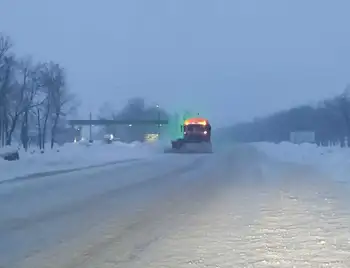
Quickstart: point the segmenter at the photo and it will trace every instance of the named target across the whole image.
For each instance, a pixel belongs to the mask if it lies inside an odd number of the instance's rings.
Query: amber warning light
[[[187,125],[197,124],[202,125],[207,125],[207,122],[203,120],[204,121],[196,121],[190,120],[186,120],[184,124]]]

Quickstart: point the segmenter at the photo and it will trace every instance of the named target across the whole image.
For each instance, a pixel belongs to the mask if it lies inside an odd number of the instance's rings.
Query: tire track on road
[[[81,212],[85,210],[92,210],[100,206],[99,200],[105,201],[106,199],[123,197],[138,188],[142,188],[149,185],[149,183],[155,184],[160,182],[160,181],[173,179],[174,176],[178,176],[190,171],[201,167],[204,163],[201,157],[193,162],[186,165],[160,174],[155,176],[151,176],[148,178],[138,182],[128,185],[109,190],[101,194],[94,195],[72,204],[54,209],[47,212],[38,214],[34,217],[28,218],[18,218],[0,222],[0,228],[1,232],[9,232],[31,227],[33,225],[51,220],[53,220],[76,213],[77,211]]]
[[[202,184],[202,180],[197,180],[189,173],[193,172],[201,178],[206,171],[207,157],[200,157],[189,163],[173,170],[158,175],[147,181],[143,184],[139,184],[140,187],[136,187],[128,188],[131,190],[124,193],[133,195],[130,200],[134,199],[141,192],[147,192],[148,197],[153,195],[153,193],[162,192],[153,202],[136,203],[137,211],[135,215],[129,215],[125,218],[103,219],[104,223],[93,227],[83,238],[83,243],[80,237],[66,243],[64,242],[57,248],[53,248],[48,251],[43,251],[38,254],[34,254],[24,262],[23,267],[38,267],[38,261],[41,263],[50,263],[44,267],[58,267],[62,268],[75,267],[87,267],[92,259],[104,254],[106,249],[110,249],[114,245],[120,245],[119,253],[125,252],[119,262],[124,263],[133,259],[136,252],[143,251],[160,238],[159,235],[168,232],[168,227],[161,231],[159,230],[160,222],[168,222],[169,226],[174,223],[174,219],[168,217],[168,212],[179,204],[172,202],[179,199],[178,193],[184,193],[183,188],[189,195],[189,190],[186,186],[188,181],[194,180],[198,185]],[[61,256],[69,256],[69,258],[62,258]],[[127,247],[128,252],[124,251]],[[202,171],[197,174],[198,170]]]

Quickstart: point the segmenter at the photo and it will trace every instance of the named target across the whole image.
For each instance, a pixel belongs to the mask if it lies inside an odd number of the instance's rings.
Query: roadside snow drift
[[[6,161],[0,158],[0,181],[12,179],[17,177],[21,177],[38,173],[78,168],[82,168],[107,164],[112,164],[122,160],[135,159],[143,159],[155,156],[160,149],[158,144],[151,144],[135,143],[127,144],[119,142],[111,144],[104,144],[100,142],[93,143],[95,144],[83,143],[72,143],[59,147],[57,147],[52,150],[49,149],[42,153],[38,150],[28,150],[28,152],[20,151],[20,161]],[[17,148],[12,147],[2,149],[2,154],[11,151]]]
[[[254,143],[254,146],[267,155],[272,158],[279,161],[296,163],[300,164],[311,165],[321,171],[326,172],[328,176],[337,181],[350,181],[350,148],[342,148],[338,146],[330,147],[323,147],[312,144],[305,143],[300,145],[287,142],[283,142],[278,144],[263,142],[259,143]]]

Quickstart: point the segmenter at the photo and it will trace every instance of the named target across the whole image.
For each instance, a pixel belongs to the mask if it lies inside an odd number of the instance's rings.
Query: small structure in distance
[[[315,132],[313,131],[293,131],[295,132],[290,132],[290,142],[294,143],[295,144],[310,143],[314,143],[316,142],[315,137]]]

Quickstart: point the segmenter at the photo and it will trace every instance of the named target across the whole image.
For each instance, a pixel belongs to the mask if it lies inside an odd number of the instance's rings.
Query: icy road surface
[[[237,146],[231,150],[210,155],[170,155],[147,161],[23,181],[15,181],[0,185],[0,267],[12,268],[21,267],[30,268],[53,267],[57,268],[162,267],[311,267],[350,267],[350,224],[349,191],[347,187],[328,180],[307,166],[273,162],[250,146]]]

